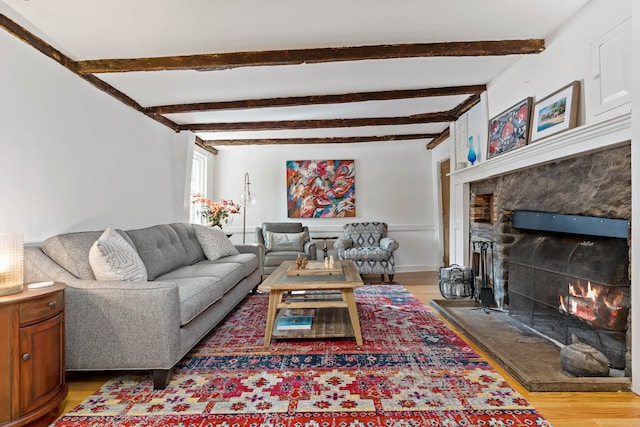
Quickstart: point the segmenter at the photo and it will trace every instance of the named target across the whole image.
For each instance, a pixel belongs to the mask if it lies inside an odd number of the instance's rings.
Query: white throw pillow
[[[264,236],[265,246],[267,251],[296,251],[300,252],[304,250],[304,246],[306,242],[306,232],[292,233],[280,233],[267,231]]]
[[[239,254],[238,250],[232,243],[226,235],[223,230],[217,227],[209,227],[195,224],[193,225],[196,237],[202,248],[204,253],[208,260],[212,261],[227,256]]]
[[[130,244],[113,228],[110,226],[92,246],[89,253],[89,262],[97,280],[112,281],[147,281],[148,277],[146,268],[135,248]]]

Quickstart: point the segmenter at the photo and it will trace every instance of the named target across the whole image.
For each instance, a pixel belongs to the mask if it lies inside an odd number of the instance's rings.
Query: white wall
[[[101,229],[111,225],[126,229],[182,220],[189,134],[179,134],[137,112],[97,89],[68,70],[4,31],[0,31],[0,116],[2,120],[0,133],[0,233],[22,233],[26,242],[39,241],[60,232]]]
[[[400,141],[368,143],[297,146],[277,145],[264,146],[218,147],[219,153],[215,158],[214,193],[216,199],[231,199],[238,201],[242,192],[245,172],[250,172],[251,191],[257,198],[257,203],[247,209],[247,242],[254,242],[254,229],[265,221],[299,221],[309,226],[312,234],[341,235],[342,225],[349,222],[372,221],[382,221],[388,223],[390,236],[398,240],[400,247],[396,254],[396,271],[436,270],[439,265],[438,242],[434,201],[437,196],[433,192],[430,151],[426,150],[426,141]],[[335,218],[293,219],[287,218],[285,165],[287,160],[319,160],[324,159],[355,159],[356,187],[356,218]],[[232,229],[234,241],[242,241],[242,214],[235,216]]]

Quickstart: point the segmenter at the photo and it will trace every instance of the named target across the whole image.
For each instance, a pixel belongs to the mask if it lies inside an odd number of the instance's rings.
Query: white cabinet
[[[586,111],[590,121],[599,121],[629,112],[631,108],[631,57],[632,53],[631,40],[631,19],[629,18],[595,40],[591,41],[590,52],[590,68],[585,79],[587,100]]]

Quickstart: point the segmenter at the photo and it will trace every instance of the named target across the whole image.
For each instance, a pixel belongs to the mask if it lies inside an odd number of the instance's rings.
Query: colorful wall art
[[[287,192],[287,209],[289,218],[320,218],[343,217],[355,217],[356,208],[355,201],[355,165],[354,160],[288,160],[286,164]]]

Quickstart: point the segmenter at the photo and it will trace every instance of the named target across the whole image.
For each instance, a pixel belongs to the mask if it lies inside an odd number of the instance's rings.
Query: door
[[[450,179],[448,175],[450,172],[450,158],[440,163],[440,185],[442,217],[441,219],[442,229],[443,265],[446,266],[450,264],[449,256],[450,248]]]

